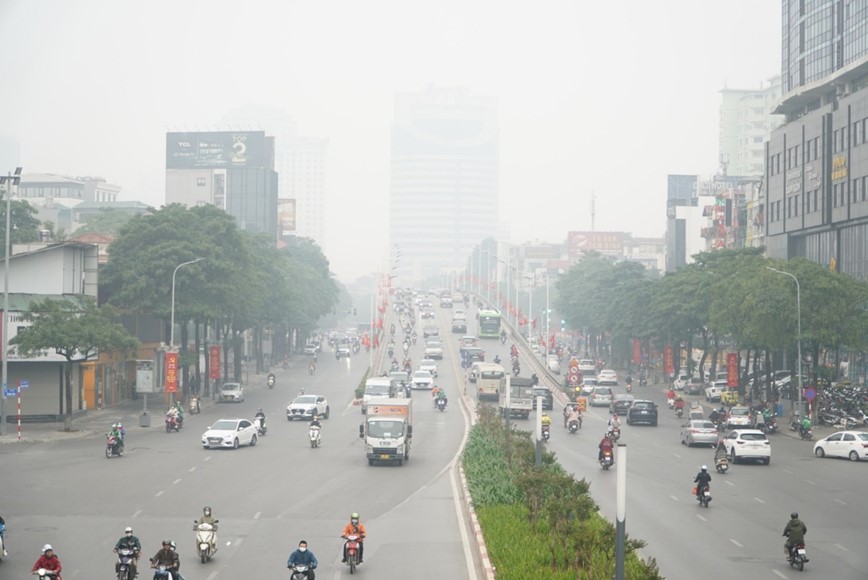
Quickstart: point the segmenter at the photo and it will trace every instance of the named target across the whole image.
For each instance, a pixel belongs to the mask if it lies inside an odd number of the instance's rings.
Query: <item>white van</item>
[[[361,409],[362,414],[366,414],[369,400],[373,397],[391,397],[392,383],[392,379],[388,377],[374,377],[366,380],[364,393],[362,398]]]

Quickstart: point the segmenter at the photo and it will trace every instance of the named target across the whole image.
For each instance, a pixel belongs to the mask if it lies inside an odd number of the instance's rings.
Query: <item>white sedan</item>
[[[218,401],[229,402],[244,402],[244,389],[240,383],[229,382],[222,385]]]
[[[287,420],[292,421],[296,419],[307,420],[311,420],[314,414],[323,419],[329,419],[330,409],[328,403],[325,397],[321,395],[308,394],[298,396],[286,407]]]
[[[233,448],[237,449],[240,445],[246,444],[252,447],[256,445],[257,437],[256,430],[251,421],[243,419],[220,419],[212,425],[209,428],[202,436],[201,442],[204,449],[216,448]]]
[[[851,461],[868,460],[868,432],[856,431],[840,431],[816,442],[814,446],[814,454],[818,457],[848,457]]]
[[[412,388],[415,389],[433,389],[434,383],[433,377],[431,373],[427,371],[420,370],[415,372],[411,380]]]
[[[729,432],[724,439],[724,443],[728,454],[733,464],[745,459],[753,459],[762,461],[766,465],[770,464],[771,454],[771,450],[769,440],[762,431],[753,429],[736,429]]]
[[[419,370],[426,371],[430,372],[433,377],[437,377],[438,372],[437,365],[436,361],[432,359],[422,359],[419,364]]]
[[[597,377],[597,381],[599,385],[617,385],[618,383],[617,375],[615,371],[609,369],[605,369],[600,371],[599,375]]]

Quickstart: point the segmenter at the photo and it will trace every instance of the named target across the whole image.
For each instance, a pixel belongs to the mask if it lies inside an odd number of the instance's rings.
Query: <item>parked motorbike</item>
[[[197,550],[197,555],[203,564],[209,560],[217,550],[216,531],[215,527],[207,523],[198,523],[194,521],[194,527]],[[216,524],[220,520],[215,520]]]
[[[178,432],[180,431],[180,423],[176,414],[171,412],[166,414],[165,422],[166,428],[166,432],[169,433],[173,431]]]
[[[319,446],[321,442],[320,434],[321,428],[315,425],[310,427],[309,432],[309,439],[311,447],[315,448]]]
[[[120,441],[116,437],[112,435],[108,435],[106,441],[106,447],[105,452],[106,458],[110,458],[114,456],[122,457],[124,451]]]
[[[805,543],[794,544],[790,549],[790,554],[788,561],[791,567],[796,567],[799,571],[803,571],[805,562],[806,564],[809,560],[806,555]]]
[[[189,403],[189,413],[192,415],[199,414],[201,410],[200,407],[200,397],[193,395],[195,396],[191,396]]]
[[[301,564],[295,564],[290,568],[292,572],[290,580],[306,580],[310,577],[308,573],[311,568],[310,566]]]
[[[262,417],[255,417],[253,423],[254,426],[259,436],[265,436],[267,433],[267,426],[262,424]]]
[[[345,536],[346,564],[349,566],[351,575],[354,573],[356,568],[359,564],[359,549],[360,541],[359,543],[360,536],[353,534]]]
[[[580,427],[580,425],[579,421],[574,419],[575,420],[570,421],[568,426],[568,430],[570,434],[576,434],[578,430]]]
[[[440,411],[442,412],[446,409],[447,399],[444,397],[438,397],[435,401],[436,408]]]
[[[36,572],[36,574],[40,580],[53,580],[57,578],[57,572],[44,569],[45,568],[39,568]]]
[[[710,486],[706,485],[700,490],[700,493],[696,496],[698,501],[702,507],[708,508],[710,502],[712,498],[710,491]]]
[[[118,561],[116,567],[118,580],[133,580],[134,577],[132,567],[135,556],[135,551],[127,548],[122,548],[118,550]]]
[[[600,461],[601,466],[603,470],[608,470],[613,464],[614,460],[612,451],[607,449],[603,451],[602,459]]]
[[[723,456],[715,460],[715,468],[719,474],[723,474],[727,472],[729,467],[729,462],[727,457]]]

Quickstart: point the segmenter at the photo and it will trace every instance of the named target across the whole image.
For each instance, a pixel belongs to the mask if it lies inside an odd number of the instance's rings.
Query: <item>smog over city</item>
[[[570,231],[622,232],[661,239],[666,228],[667,174],[712,175],[721,171],[719,133],[721,89],[759,89],[780,73],[780,2],[774,0],[581,2],[554,0],[535,2],[445,0],[441,1],[157,1],[153,2],[6,0],[0,1],[0,173],[23,165],[25,175],[98,176],[121,188],[116,200],[163,206],[174,181],[166,157],[172,134],[258,130],[273,138],[278,161],[291,138],[320,152],[315,198],[293,207],[299,235],[313,231],[338,279],[352,280],[384,266],[396,243],[390,205],[400,195],[401,155],[425,142],[427,147],[487,148],[486,212],[495,217],[492,237],[517,244],[533,241],[563,243]],[[479,134],[468,135],[450,125],[449,115],[401,123],[401,94],[410,108],[452,105],[474,113]],[[281,185],[304,177],[301,163],[276,168]],[[314,229],[305,221],[315,214],[321,222]],[[446,202],[464,196],[452,191]]]

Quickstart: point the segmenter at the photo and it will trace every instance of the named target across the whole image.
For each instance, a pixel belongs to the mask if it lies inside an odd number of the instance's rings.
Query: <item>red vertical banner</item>
[[[727,387],[738,387],[738,353],[727,353]]]
[[[221,376],[221,347],[218,345],[213,345],[209,347],[209,378],[213,380],[219,380]]]
[[[168,393],[178,393],[178,352],[166,352],[165,357],[165,391]]]
[[[671,376],[674,372],[673,359],[673,351],[672,346],[667,344],[664,348],[664,369],[667,376]]]
[[[636,364],[641,363],[641,342],[639,339],[633,338],[632,358],[632,362]]]

